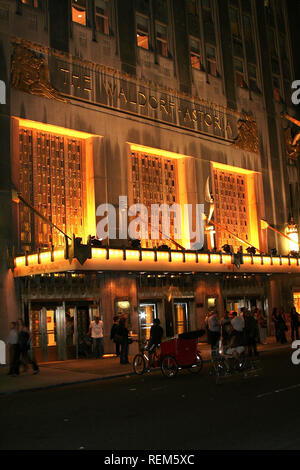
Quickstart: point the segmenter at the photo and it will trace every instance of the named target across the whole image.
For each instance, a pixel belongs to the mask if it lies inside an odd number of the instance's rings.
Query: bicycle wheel
[[[216,384],[220,384],[221,383],[223,378],[226,376],[226,367],[223,359],[215,359],[213,362],[213,373],[215,378],[215,382]]]
[[[191,373],[198,373],[202,370],[203,366],[203,360],[201,355],[198,351],[197,353],[197,358],[196,363],[192,365],[192,366],[188,368],[188,371]]]
[[[167,356],[169,355],[165,356],[164,356],[161,363],[161,370],[164,376],[168,378],[172,378],[176,376],[178,372],[178,365],[176,359],[171,356]]]
[[[145,360],[142,354],[138,354],[134,357],[133,364],[133,369],[134,371],[137,375],[141,375],[145,372],[146,366]]]

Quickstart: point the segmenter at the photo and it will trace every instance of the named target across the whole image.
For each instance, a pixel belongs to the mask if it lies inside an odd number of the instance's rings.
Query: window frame
[[[151,50],[150,37],[150,18],[147,16],[137,11],[135,16],[136,24],[136,44],[138,48],[141,48],[145,50]],[[145,33],[144,36],[142,37],[147,37],[148,41],[147,42],[148,47],[144,47],[144,46],[139,44],[138,39],[138,37],[139,31],[143,33],[144,33],[146,32],[138,28],[138,17],[139,17],[142,19],[146,20],[147,24],[147,36]]]
[[[80,5],[76,5],[76,0],[72,0],[71,7],[72,24],[73,23],[78,24],[84,27],[87,27],[87,18],[88,4],[88,0],[84,0],[85,2],[85,7],[83,7]],[[74,20],[74,18],[73,14],[74,10],[80,11],[84,12],[85,23],[78,21]]]
[[[95,28],[98,33],[103,34],[106,36],[109,36],[110,34],[110,21],[109,2],[104,1],[104,3],[107,3],[107,7],[106,12],[107,10],[107,15],[103,14],[97,13],[97,0],[95,0],[94,3],[94,10],[95,24]],[[103,19],[103,23],[104,27],[103,26],[103,31],[97,27],[97,17],[99,17]],[[106,32],[105,30],[106,28]]]

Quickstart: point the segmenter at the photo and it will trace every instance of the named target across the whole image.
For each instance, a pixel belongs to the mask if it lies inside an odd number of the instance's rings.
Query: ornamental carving
[[[250,152],[259,153],[259,144],[258,139],[257,124],[255,120],[246,115],[244,119],[239,119],[237,124],[238,128],[238,136],[235,140],[233,147],[237,147]]]
[[[63,102],[67,102],[50,83],[48,65],[46,59],[41,55],[39,56],[34,52],[26,48],[19,44],[16,44],[14,50],[11,66],[12,75],[11,80],[12,87],[31,94],[45,97],[49,99],[55,99]]]

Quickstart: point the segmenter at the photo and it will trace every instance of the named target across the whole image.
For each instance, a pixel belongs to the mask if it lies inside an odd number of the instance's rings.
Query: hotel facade
[[[109,331],[115,315],[127,315],[131,331],[140,339],[147,339],[153,318],[159,317],[167,338],[184,331],[202,328],[208,308],[215,307],[221,318],[224,312],[257,306],[264,310],[268,319],[268,333],[273,334],[271,316],[273,307],[283,308],[287,314],[294,304],[300,313],[300,265],[298,237],[299,211],[299,156],[297,107],[292,103],[293,83],[297,78],[295,2],[271,0],[0,0],[0,77],[5,93],[0,106],[1,134],[0,238],[1,250],[0,283],[0,339],[5,340],[10,322],[21,317],[30,327],[37,360],[60,360],[80,356],[90,321],[98,314],[103,320],[105,353],[115,352]],[[161,218],[155,236],[151,236],[151,222],[139,243],[130,239],[127,230],[134,214],[129,210],[140,203],[149,211],[154,204],[193,208],[190,219],[170,217],[170,230],[165,238]],[[99,242],[98,237],[105,203],[117,214],[115,226],[107,226],[107,238]],[[197,205],[204,208],[204,242],[190,236],[199,221],[195,209]]]

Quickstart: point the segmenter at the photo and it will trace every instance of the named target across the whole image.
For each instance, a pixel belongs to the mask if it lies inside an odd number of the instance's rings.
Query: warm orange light
[[[14,118],[17,119],[20,127],[29,128],[39,130],[44,132],[53,133],[66,136],[83,139],[87,139],[91,137],[96,137],[96,135],[62,127],[57,126],[29,120],[26,119]]]
[[[92,258],[98,258],[105,259],[106,257],[106,250],[101,248],[92,248]]]
[[[130,150],[133,152],[139,152],[148,154],[155,155],[165,158],[172,159],[178,159],[185,158],[188,156],[160,149],[144,146],[138,144],[128,143],[130,146]]]
[[[129,259],[139,259],[139,251],[126,250],[126,258]]]

